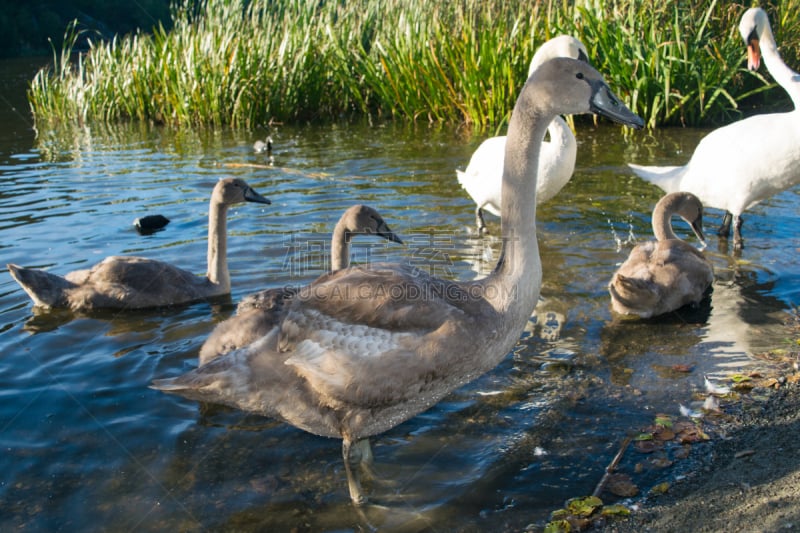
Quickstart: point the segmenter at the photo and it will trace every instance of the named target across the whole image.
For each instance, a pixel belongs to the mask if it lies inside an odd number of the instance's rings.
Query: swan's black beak
[[[590,111],[616,122],[637,129],[643,128],[644,124],[644,120],[625,106],[611,91],[609,87],[601,81],[597,80],[598,81],[590,82],[593,92],[590,102]]]
[[[390,241],[400,244],[404,244],[402,240],[391,230],[387,224],[383,223],[377,228],[376,234]]]
[[[703,227],[702,218],[702,214],[699,214],[694,220],[690,222],[690,226],[695,234],[701,242],[704,247],[707,246],[702,227]]]
[[[248,187],[244,194],[245,200],[249,202],[253,202],[265,204],[271,204],[271,201],[258,193],[252,188]]]

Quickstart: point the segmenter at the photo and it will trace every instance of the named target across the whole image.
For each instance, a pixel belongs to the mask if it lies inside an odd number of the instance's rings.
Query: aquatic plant
[[[708,0],[693,3],[631,0],[538,1],[524,7],[507,0],[464,0],[430,3],[419,0],[363,0],[351,2],[320,2],[316,0],[207,0],[173,5],[171,31],[159,27],[106,41],[89,41],[89,50],[75,51],[79,27],[76,22],[68,27],[61,52],[54,51],[53,65],[39,72],[30,84],[29,99],[37,126],[139,120],[181,126],[254,128],[271,120],[326,120],[363,115],[411,120],[459,123],[480,129],[500,129],[506,123],[536,47],[561,32],[574,35],[586,44],[594,64],[603,71],[625,103],[647,119],[649,125],[702,125],[729,121],[764,93],[786,105],[782,92],[765,76],[744,72],[744,47],[736,27],[746,5]],[[800,43],[800,0],[780,0],[768,9],[790,66]]]

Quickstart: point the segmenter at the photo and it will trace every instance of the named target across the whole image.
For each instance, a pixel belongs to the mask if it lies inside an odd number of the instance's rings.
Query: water
[[[276,148],[273,168],[251,151],[252,142],[266,131],[177,133],[136,125],[33,137],[19,83],[34,72],[30,62],[7,62],[0,147],[0,246],[4,261],[63,272],[86,267],[111,254],[136,254],[164,260],[204,273],[207,202],[214,180],[223,175],[240,176],[274,202],[271,206],[237,205],[229,216],[229,260],[233,277],[232,298],[166,310],[83,314],[37,310],[4,269],[0,276],[0,463],[0,529],[97,530],[361,530],[369,523],[384,530],[517,530],[542,523],[568,498],[591,493],[625,437],[650,424],[658,412],[678,416],[679,404],[696,406],[705,373],[713,378],[761,364],[755,354],[787,344],[786,314],[799,299],[797,190],[785,192],[746,214],[746,247],[739,257],[718,244],[713,232],[721,213],[711,210],[706,218],[717,279],[710,303],[699,310],[651,322],[621,322],[611,317],[606,283],[634,242],[649,238],[649,214],[660,192],[626,172],[624,163],[668,164],[688,157],[704,131],[671,130],[622,136],[617,128],[580,126],[578,166],[571,184],[538,212],[544,279],[542,304],[516,349],[496,369],[452,394],[432,409],[373,439],[377,470],[391,484],[367,488],[377,504],[357,513],[349,503],[338,441],[312,436],[276,421],[149,390],[151,379],[175,375],[195,367],[197,350],[216,323],[231,315],[235,302],[254,290],[312,279],[324,270],[327,235],[343,210],[357,201],[374,205],[409,246],[360,240],[355,260],[410,260],[442,276],[472,280],[490,267],[499,249],[496,239],[475,237],[473,203],[456,183],[454,170],[465,166],[481,138],[465,138],[449,128],[420,125],[286,125],[273,132]],[[636,474],[635,463],[650,464],[631,449],[620,466],[645,490],[671,471],[650,466]],[[138,236],[131,224],[134,217],[161,213],[172,220],[165,230],[150,236]],[[554,336],[546,319],[563,316],[560,336]],[[678,364],[693,365],[690,374],[670,370]],[[489,218],[490,229],[497,233],[498,220]]]

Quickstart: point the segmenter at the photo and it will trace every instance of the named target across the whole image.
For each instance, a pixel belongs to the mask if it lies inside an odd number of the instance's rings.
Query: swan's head
[[[674,214],[679,216],[689,224],[695,234],[704,246],[706,245],[703,229],[703,205],[699,198],[690,192],[682,191],[671,193],[666,195],[660,199],[654,211],[653,218],[654,230],[657,222],[658,212],[660,211],[664,213],[669,217]]]
[[[562,57],[570,58],[590,63],[587,50],[581,41],[569,35],[560,35],[549,40],[540,46],[531,61],[528,73],[529,77],[541,64],[553,58]]]
[[[705,245],[705,239],[703,231],[703,205],[699,198],[693,194],[688,192],[673,193],[677,195],[677,202],[674,212],[680,216],[688,223],[699,240]]]
[[[748,69],[754,71],[759,68],[761,55],[759,42],[764,32],[770,28],[768,17],[766,13],[762,8],[755,7],[748,9],[743,15],[739,27],[739,31],[747,46]]]
[[[243,180],[238,178],[229,177],[220,179],[216,185],[212,194],[212,201],[224,205],[231,205],[247,201],[265,204],[269,204],[272,202],[258,193],[253,189]]]
[[[547,107],[547,112],[558,114],[568,114],[593,113],[603,116],[621,124],[639,129],[644,126],[644,120],[626,107],[619,98],[614,95],[599,72],[586,62],[568,58],[555,58],[544,63],[537,68],[524,87],[520,98],[521,110]]]
[[[374,234],[396,243],[403,244],[402,240],[390,229],[388,225],[375,208],[360,204],[351,207],[343,214],[338,224],[344,225],[346,242],[349,242],[354,234]]]

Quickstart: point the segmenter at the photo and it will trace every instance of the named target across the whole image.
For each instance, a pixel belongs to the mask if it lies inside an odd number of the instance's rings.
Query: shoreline
[[[598,530],[616,533],[651,532],[688,532],[709,533],[737,531],[769,531],[800,530],[800,384],[786,383],[769,393],[766,400],[751,402],[732,414],[728,433],[725,437],[711,441],[695,460],[691,472],[675,483],[663,495],[642,497],[629,517],[610,521]]]

